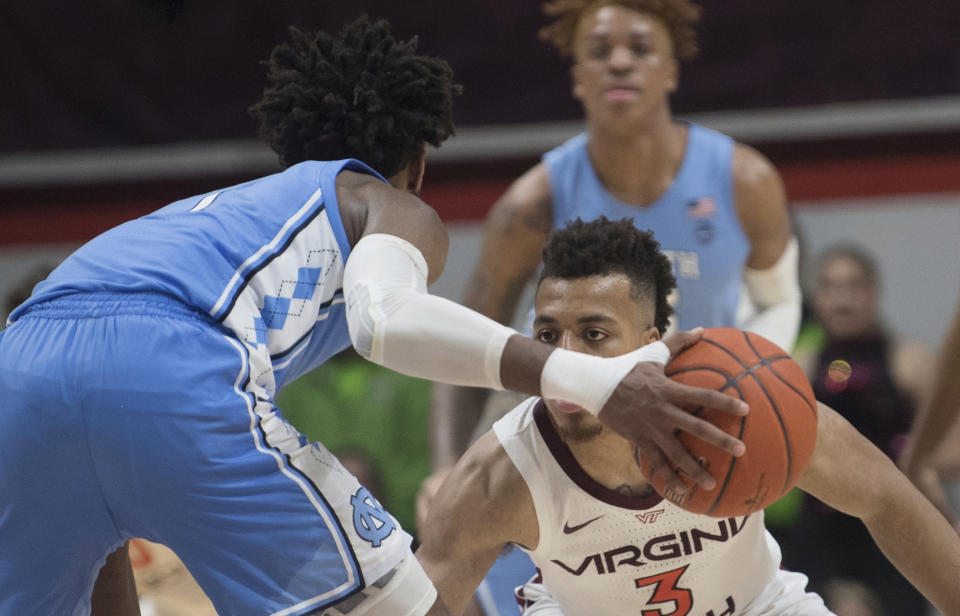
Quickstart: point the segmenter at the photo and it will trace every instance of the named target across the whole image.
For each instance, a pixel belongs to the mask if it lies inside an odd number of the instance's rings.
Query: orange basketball
[[[679,438],[716,480],[716,488],[708,491],[682,475],[690,487],[685,494],[671,494],[658,474],[653,477],[653,486],[659,493],[679,506],[692,512],[718,517],[742,516],[763,509],[784,495],[795,483],[807,465],[813,452],[817,433],[817,405],[811,386],[802,370],[783,349],[759,335],[732,328],[706,329],[701,340],[676,355],[666,367],[666,374],[681,383],[720,391],[744,400],[750,406],[749,415],[741,417],[707,408],[687,409],[744,441],[746,453],[738,458],[681,431]],[[641,458],[641,466],[645,476],[650,477],[650,463]]]

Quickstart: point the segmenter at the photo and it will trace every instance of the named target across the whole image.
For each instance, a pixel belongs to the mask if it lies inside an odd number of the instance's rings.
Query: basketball
[[[689,511],[716,517],[743,516],[765,508],[787,493],[807,466],[814,448],[817,432],[817,407],[812,389],[803,371],[783,349],[759,335],[732,328],[707,328],[701,340],[677,354],[666,366],[666,375],[684,384],[720,391],[744,400],[749,406],[749,415],[742,417],[706,408],[687,409],[743,441],[747,452],[737,458],[684,432],[678,438],[718,482],[714,490],[706,490],[681,474],[690,487],[685,494],[671,494],[658,474],[652,478],[653,486],[662,496]],[[650,463],[641,458],[641,467],[645,476],[650,477]]]

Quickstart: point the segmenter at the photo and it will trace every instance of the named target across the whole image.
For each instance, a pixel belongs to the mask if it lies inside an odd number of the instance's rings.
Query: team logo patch
[[[715,233],[714,223],[707,219],[701,219],[696,222],[695,229],[697,239],[700,244],[708,244],[713,240]]]
[[[373,547],[379,547],[386,538],[395,530],[396,526],[392,519],[382,506],[371,494],[366,488],[361,486],[357,492],[351,498],[351,504],[353,508],[353,524],[358,535],[364,540],[370,542]]]

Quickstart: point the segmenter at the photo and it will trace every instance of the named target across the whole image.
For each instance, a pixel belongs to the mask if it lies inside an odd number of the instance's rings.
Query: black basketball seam
[[[772,364],[768,366],[770,368],[771,372],[776,378],[793,391],[801,398],[806,406],[816,415],[817,413],[815,404],[811,405],[802,391],[801,391],[777,372]]]
[[[801,398],[808,407],[816,416],[816,407],[808,402],[806,396],[790,382],[785,379],[780,375],[776,371],[772,365],[774,361],[782,359],[793,359],[788,355],[781,355],[770,358],[769,357],[770,369],[776,378],[786,385],[801,397]],[[762,357],[753,344],[751,340],[747,337],[747,343],[758,357]]]
[[[803,393],[791,383],[779,374],[775,369],[773,365],[769,365],[771,373],[780,381],[798,395],[810,411],[817,415],[816,406],[815,404],[811,404]]]
[[[723,482],[712,504],[705,515],[708,515],[714,511],[723,497],[728,486],[738,459],[737,457],[731,455],[731,462]],[[746,416],[740,418],[740,428],[738,437],[741,441],[745,430]],[[741,400],[744,398],[739,386],[735,383],[730,384],[737,390],[740,395]]]
[[[716,347],[727,354],[732,358],[738,362],[742,367],[747,368],[747,366],[742,359],[735,354],[731,351],[717,342],[706,338],[700,340]]]
[[[784,484],[779,496],[785,495],[792,472],[792,453],[787,429],[782,416],[774,400],[761,380],[755,373],[750,372],[766,397],[776,415],[781,428],[787,456],[787,471]],[[747,343],[763,364],[769,366],[767,362],[752,343],[747,332],[741,332]]]

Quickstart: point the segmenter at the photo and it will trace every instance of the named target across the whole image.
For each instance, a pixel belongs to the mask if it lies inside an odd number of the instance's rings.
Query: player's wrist
[[[638,362],[653,361],[664,365],[669,360],[670,352],[665,344],[659,341],[622,356],[603,358],[562,349],[555,349],[548,357],[541,374],[541,394],[543,398],[566,401],[577,405],[596,416],[604,406],[616,388]]]

